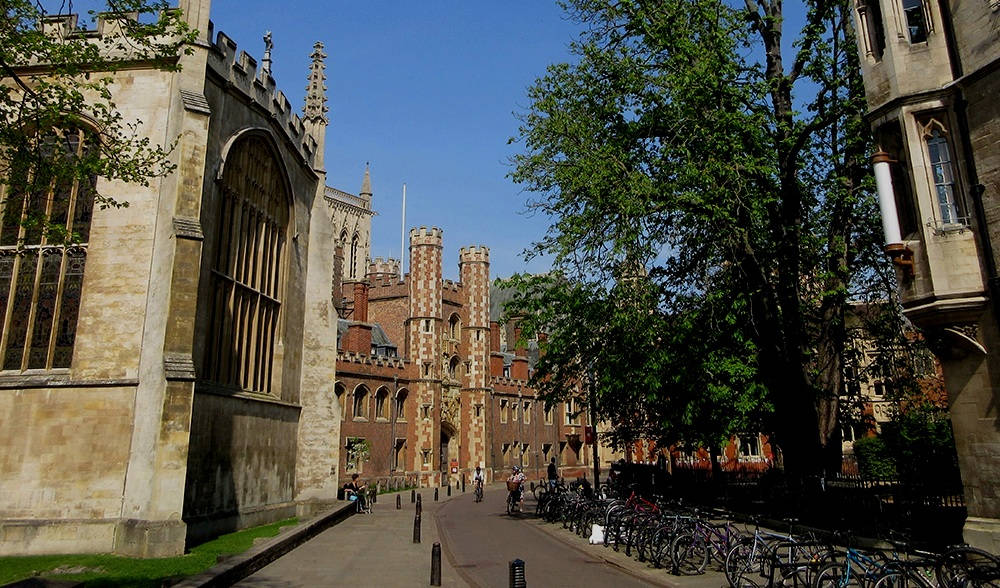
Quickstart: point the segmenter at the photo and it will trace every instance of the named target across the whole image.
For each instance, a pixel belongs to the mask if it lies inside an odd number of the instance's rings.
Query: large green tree
[[[3,195],[4,226],[23,224],[30,231],[45,230],[49,242],[74,239],[57,223],[49,223],[47,200],[61,194],[60,186],[71,185],[75,180],[85,184],[94,176],[146,185],[150,179],[171,172],[174,167],[169,158],[170,145],[154,145],[141,133],[141,121],[126,119],[113,101],[113,72],[142,63],[165,69],[177,69],[183,46],[194,38],[177,9],[172,9],[167,0],[110,0],[100,3],[103,11],[90,11],[89,17],[106,19],[108,33],[98,40],[59,15],[74,12],[73,2],[44,2],[36,0],[5,0],[0,18],[0,189]],[[123,206],[129,204],[98,193],[95,200],[100,207]],[[81,149],[73,130],[84,129],[90,138]]]
[[[784,36],[788,20],[781,0],[748,0],[739,4],[717,0],[568,0],[563,5],[585,30],[572,47],[576,61],[554,65],[529,89],[530,107],[521,117],[522,153],[514,157],[512,177],[534,195],[528,207],[552,219],[549,231],[527,254],[551,256],[561,277],[543,284],[519,277],[522,292],[509,309],[539,330],[552,330],[538,376],[557,379],[568,365],[580,371],[597,361],[599,406],[620,406],[628,414],[651,413],[639,421],[668,439],[676,435],[720,437],[753,426],[773,434],[783,453],[786,469],[803,476],[820,472],[825,448],[839,457],[836,421],[845,333],[844,314],[851,288],[864,281],[878,257],[876,214],[866,185],[868,152],[860,71],[850,23],[850,3],[843,0],[807,0],[796,8],[802,21],[790,43]],[[543,293],[571,289],[571,297],[586,299],[594,306],[580,315],[539,315]],[[640,382],[641,396],[624,396],[632,380]],[[573,379],[548,384],[567,393]],[[575,343],[584,333],[595,341],[587,347]]]

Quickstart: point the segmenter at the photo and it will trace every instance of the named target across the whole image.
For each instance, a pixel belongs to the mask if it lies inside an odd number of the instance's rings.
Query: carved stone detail
[[[195,370],[192,358],[187,354],[173,354],[169,353],[164,355],[164,366],[166,379],[174,381],[193,381],[195,378]]]
[[[195,219],[180,217],[174,217],[173,224],[175,233],[178,237],[202,241],[205,238],[199,221]]]
[[[211,114],[211,109],[209,103],[203,94],[182,89],[180,92],[183,105],[186,110],[209,115]]]

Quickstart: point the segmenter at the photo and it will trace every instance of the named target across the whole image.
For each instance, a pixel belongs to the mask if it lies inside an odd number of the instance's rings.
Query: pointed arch
[[[281,339],[280,316],[287,262],[286,242],[292,214],[292,195],[287,173],[271,134],[262,130],[246,129],[235,135],[225,147],[219,174],[219,197],[217,206],[214,249],[209,253],[211,305],[202,372],[207,380],[227,388],[272,395],[281,395],[274,388],[274,348]]]

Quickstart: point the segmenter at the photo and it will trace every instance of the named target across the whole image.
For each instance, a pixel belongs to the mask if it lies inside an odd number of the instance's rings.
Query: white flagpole
[[[405,235],[406,223],[405,219],[406,213],[406,183],[403,183],[402,192],[402,209],[401,232],[401,245],[400,268],[400,278],[405,272]]]

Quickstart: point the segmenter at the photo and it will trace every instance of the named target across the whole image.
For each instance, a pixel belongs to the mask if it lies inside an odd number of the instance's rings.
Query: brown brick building
[[[345,270],[334,290],[341,290],[338,348],[336,394],[342,417],[340,476],[359,472],[367,479],[435,485],[465,477],[479,464],[494,478],[513,465],[522,465],[530,478],[544,477],[548,461],[555,457],[563,475],[583,474],[579,467],[589,464],[590,451],[584,435],[585,415],[572,416],[580,408],[558,404],[547,410],[528,383],[531,370],[528,349],[514,346],[519,334],[511,324],[502,329],[492,314],[488,247],[477,246],[460,249],[459,282],[444,279],[442,264],[443,237],[440,228],[418,228],[410,231],[410,272],[401,275],[399,261],[378,258],[370,262],[363,280],[350,280]]]

